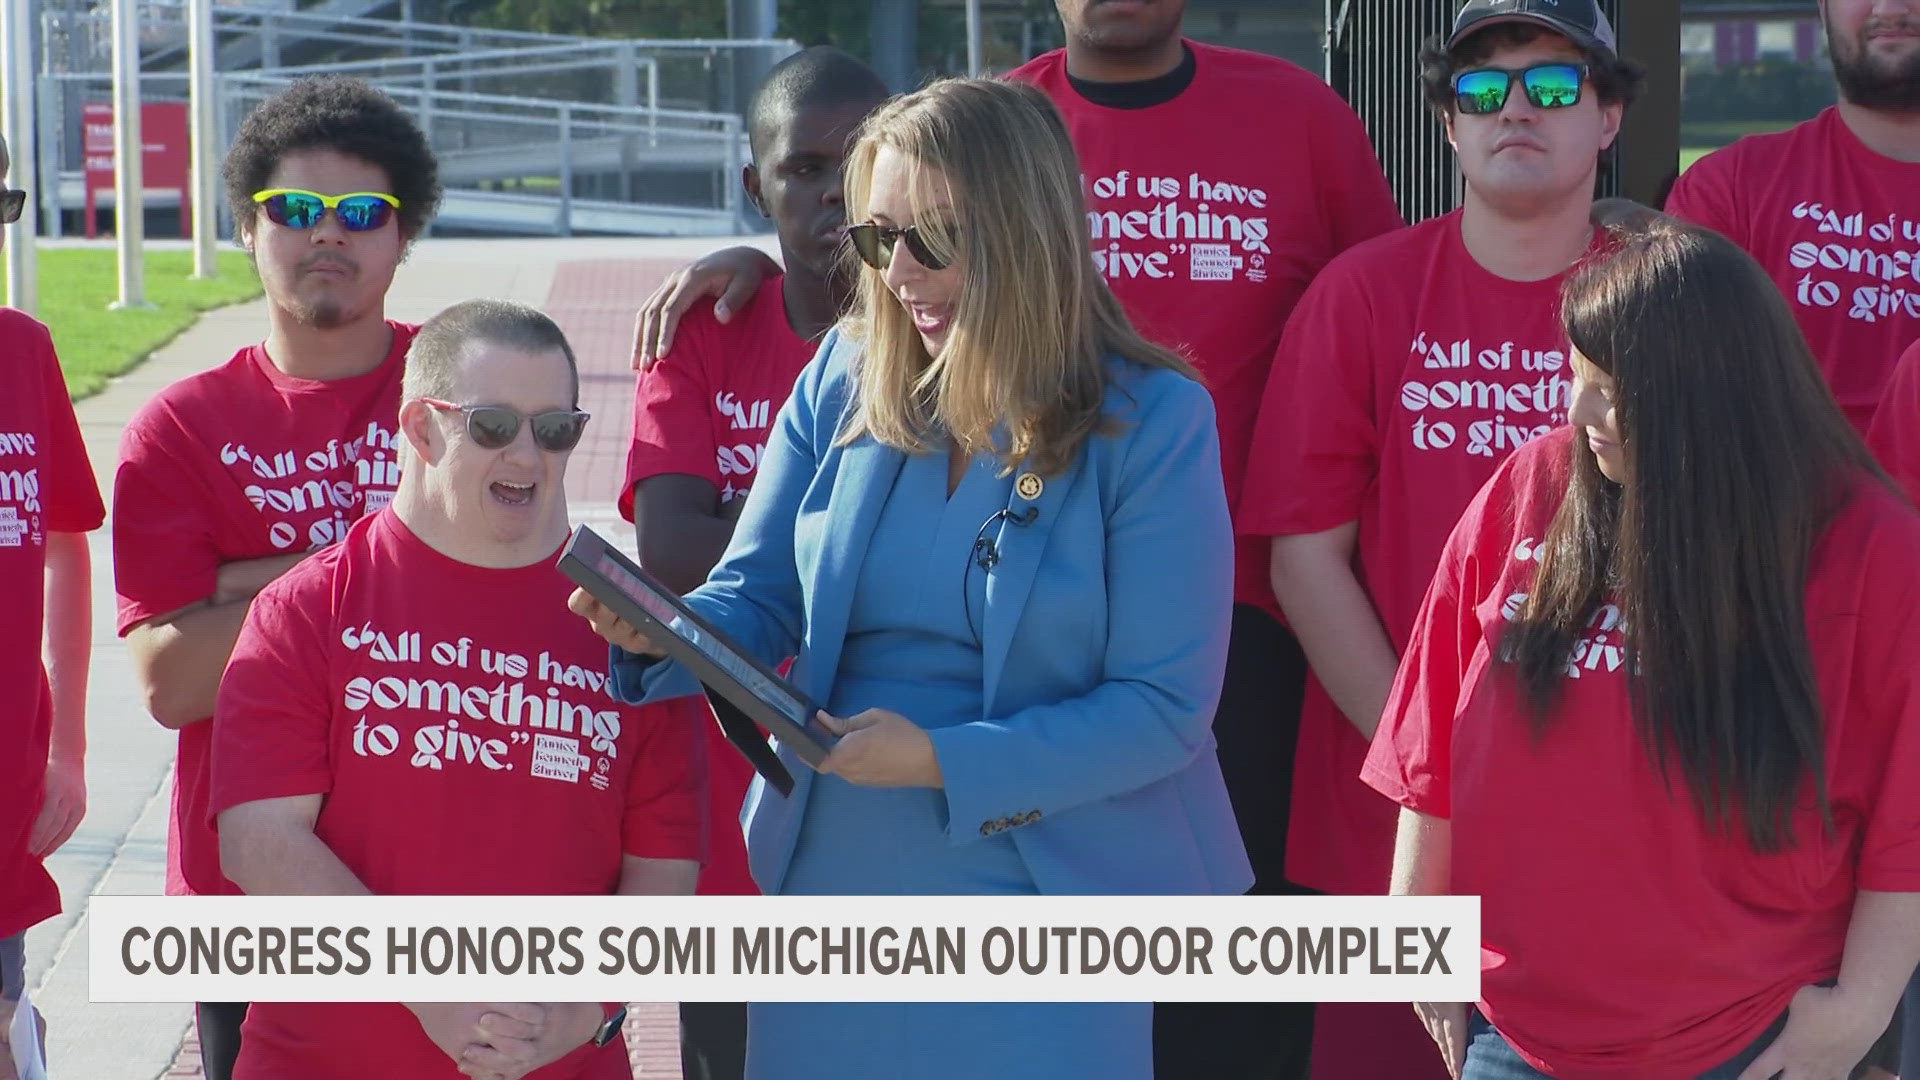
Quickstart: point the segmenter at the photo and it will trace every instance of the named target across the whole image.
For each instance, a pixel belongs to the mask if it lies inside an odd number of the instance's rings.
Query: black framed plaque
[[[803,759],[816,768],[823,763],[831,747],[813,723],[820,707],[805,694],[687,606],[680,597],[590,528],[584,525],[576,527],[557,566],[570,579],[643,634],[670,657],[684,665],[701,681],[726,738],[753,764],[757,772],[785,796],[792,792],[794,780],[755,725],[794,747]]]

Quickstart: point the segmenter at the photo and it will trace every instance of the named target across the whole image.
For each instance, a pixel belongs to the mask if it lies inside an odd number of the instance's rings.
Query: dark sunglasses
[[[17,222],[23,213],[28,193],[24,190],[0,188],[0,222],[9,224]]]
[[[860,259],[874,269],[884,271],[890,266],[897,241],[903,240],[916,262],[931,272],[945,269],[953,260],[955,231],[952,226],[944,226],[935,233],[918,225],[896,228],[866,222],[848,227],[847,235]]]
[[[261,205],[270,221],[277,225],[298,230],[310,230],[320,223],[328,210],[333,210],[343,227],[349,232],[363,232],[376,230],[384,226],[400,206],[400,199],[385,193],[361,192],[330,196],[299,189],[270,189],[257,192],[252,196],[254,202]]]
[[[1456,74],[1453,83],[1458,111],[1467,114],[1481,115],[1499,113],[1506,106],[1516,75],[1521,83],[1528,101],[1539,109],[1569,108],[1580,102],[1588,68],[1583,64],[1556,62],[1536,65],[1519,71],[1491,68],[1477,69]]]
[[[556,453],[570,451],[578,442],[591,415],[581,410],[556,410],[526,416],[513,408],[496,405],[459,405],[434,399],[422,398],[423,403],[438,410],[463,413],[468,439],[483,449],[500,449],[512,444],[517,437],[524,419],[530,427],[534,443],[543,450]]]

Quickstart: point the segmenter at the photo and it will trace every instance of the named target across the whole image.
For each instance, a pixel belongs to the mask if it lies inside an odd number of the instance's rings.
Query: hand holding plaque
[[[831,748],[831,736],[816,727],[820,707],[771,668],[749,654],[683,602],[680,597],[586,526],[576,527],[558,566],[587,595],[570,598],[569,608],[589,619],[601,636],[632,653],[669,658],[684,665],[703,684],[725,736],[782,795],[791,793],[794,779],[759,732],[764,729],[797,752],[812,768],[821,768]]]

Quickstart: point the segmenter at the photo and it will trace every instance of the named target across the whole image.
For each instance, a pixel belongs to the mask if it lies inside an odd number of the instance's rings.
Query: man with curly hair
[[[127,639],[150,714],[179,735],[167,882],[169,894],[237,894],[222,872],[207,805],[215,694],[253,595],[310,553],[342,538],[353,521],[388,504],[399,479],[397,420],[403,359],[416,328],[385,319],[385,294],[411,243],[432,218],[441,197],[436,162],[420,129],[392,99],[361,81],[329,77],[303,81],[258,106],[242,126],[224,162],[224,181],[240,242],[253,257],[269,306],[268,337],[221,364],[168,386],[137,413],[123,435],[112,510],[118,632]],[[224,1080],[231,1074],[246,1004],[200,1004],[197,1016],[207,1077]]]

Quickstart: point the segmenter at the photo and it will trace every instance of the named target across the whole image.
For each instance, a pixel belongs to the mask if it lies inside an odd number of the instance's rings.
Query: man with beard
[[[1915,0],[1822,0],[1821,5],[1840,101],[1815,118],[1783,132],[1748,137],[1695,163],[1676,183],[1665,206],[1668,213],[1713,228],[1736,242],[1762,264],[1782,289],[1843,410],[1865,432],[1899,354],[1920,332],[1920,149],[1920,3]]]
[[[323,78],[302,82],[260,105],[244,122],[224,163],[224,181],[240,241],[253,257],[269,306],[269,335],[224,363],[167,387],[136,414],[123,434],[112,516],[119,632],[126,638],[152,716],[180,735],[169,843],[168,893],[231,894],[207,811],[211,730],[216,691],[253,596],[311,552],[343,537],[354,520],[387,505],[399,480],[397,420],[403,359],[416,328],[384,319],[385,293],[411,242],[431,219],[441,197],[435,160],[420,130],[392,99],[358,80]],[[207,1003],[196,1008],[204,1063],[210,1079],[230,1077],[246,1005]]]
[[[869,112],[889,95],[875,72],[841,50],[816,46],[786,58],[771,70],[747,110],[753,159],[741,173],[747,197],[776,226],[785,272],[765,279],[725,325],[706,303],[687,312],[676,350],[643,372],[637,385],[633,437],[618,506],[635,527],[642,564],[676,590],[687,592],[704,581],[730,541],[776,416],[820,339],[846,305],[849,285],[839,259],[846,218],[842,197],[842,164],[853,135]],[[699,698],[682,700],[700,713],[708,744],[710,809],[717,828],[697,892],[703,895],[753,895],[757,891],[747,869],[744,837],[737,823],[754,770],[726,741]],[[690,1080],[738,1080],[745,1068],[746,1005],[742,1003],[681,1003],[682,1072]]]
[[[1287,317],[1316,273],[1339,252],[1402,224],[1379,163],[1356,115],[1319,77],[1281,59],[1187,40],[1180,33],[1186,0],[1055,0],[1067,43],[1006,75],[1042,89],[1061,110],[1081,162],[1096,264],[1131,319],[1150,339],[1178,348],[1196,365],[1213,392],[1229,502],[1239,504],[1256,415]],[[1225,681],[1213,728],[1225,779],[1261,895],[1298,892],[1285,873],[1294,755],[1306,675],[1305,655],[1282,619],[1268,581],[1268,539],[1242,536],[1238,545],[1234,621]],[[1303,1077],[1308,1072],[1313,1006],[1282,1003],[1162,1004],[1155,1009],[1155,1060],[1157,1076]],[[670,277],[643,305],[637,324],[640,363],[669,354],[678,317],[701,295],[717,295],[716,316],[726,319],[775,267],[751,248],[719,252]],[[1276,116],[1285,116],[1285,138],[1248,137],[1270,129]]]

